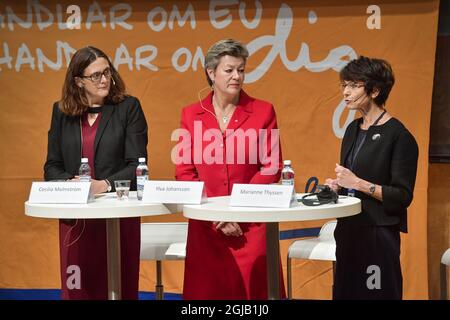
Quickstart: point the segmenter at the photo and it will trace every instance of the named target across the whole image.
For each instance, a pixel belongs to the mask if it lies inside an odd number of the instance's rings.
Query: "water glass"
[[[117,197],[118,200],[128,200],[129,194],[130,184],[130,180],[118,180],[114,181]]]

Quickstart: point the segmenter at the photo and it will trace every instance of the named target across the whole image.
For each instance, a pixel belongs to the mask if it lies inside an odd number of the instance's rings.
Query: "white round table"
[[[130,192],[129,200],[117,200],[115,193],[110,193],[98,195],[94,201],[87,204],[31,204],[25,201],[25,214],[29,216],[43,218],[72,219],[106,219],[107,233],[107,255],[108,277],[108,299],[113,300],[121,300],[121,281],[120,222],[119,218],[126,218],[167,214],[176,212],[177,207],[172,205],[147,203],[137,200],[136,192]]]
[[[340,196],[337,204],[327,204],[313,207],[304,205],[300,203],[297,207],[285,208],[236,207],[229,207],[230,196],[208,198],[208,202],[201,205],[183,205],[183,213],[185,217],[192,219],[208,221],[253,222],[266,223],[267,273],[269,299],[280,299],[280,293],[279,286],[280,273],[279,222],[288,221],[300,221],[329,219],[345,217],[355,215],[361,212],[361,203],[360,199],[353,197],[346,197]],[[298,194],[298,199],[304,194]]]

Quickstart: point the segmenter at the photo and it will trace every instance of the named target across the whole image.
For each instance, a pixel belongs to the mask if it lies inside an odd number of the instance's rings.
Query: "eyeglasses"
[[[105,76],[106,80],[107,79],[111,78],[112,74],[112,73],[110,68],[106,68],[103,72],[96,72],[88,76],[81,76],[81,78],[86,78],[92,81],[92,82],[97,83],[101,81],[102,76]]]
[[[354,90],[358,88],[364,87],[365,85],[361,83],[350,82],[344,83],[343,82],[339,84],[340,89],[343,91],[344,91],[346,87],[348,87],[352,90]]]

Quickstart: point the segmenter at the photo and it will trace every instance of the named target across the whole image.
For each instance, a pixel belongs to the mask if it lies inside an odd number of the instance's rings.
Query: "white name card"
[[[234,183],[230,201],[230,206],[251,207],[263,207],[286,208],[297,205],[297,201],[293,197],[294,187],[291,185],[282,185],[250,184],[235,184]]]
[[[149,180],[145,183],[143,195],[143,202],[148,203],[186,204],[200,204],[206,201],[207,197],[204,188],[204,182],[173,181],[163,181]]]
[[[35,203],[76,204],[80,204],[87,203],[89,198],[89,193],[91,182],[74,182],[33,182],[31,188],[28,203]]]

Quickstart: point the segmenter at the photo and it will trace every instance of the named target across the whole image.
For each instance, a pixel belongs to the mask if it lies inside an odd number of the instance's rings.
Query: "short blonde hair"
[[[220,58],[226,55],[244,59],[245,63],[249,55],[248,51],[245,46],[240,42],[236,40],[232,39],[225,39],[217,42],[209,48],[206,54],[205,59],[205,72],[208,83],[211,86],[213,83],[208,75],[207,70],[210,69],[215,71],[220,61]]]

